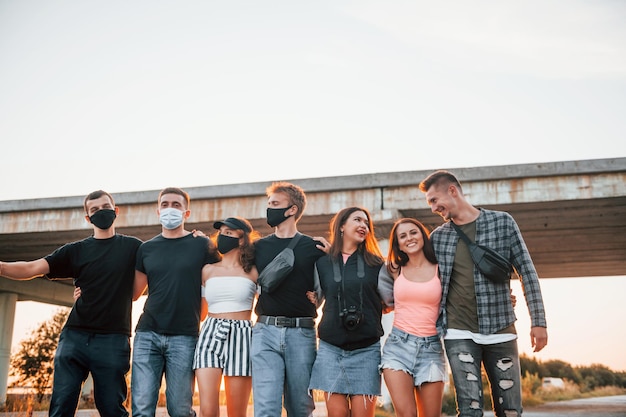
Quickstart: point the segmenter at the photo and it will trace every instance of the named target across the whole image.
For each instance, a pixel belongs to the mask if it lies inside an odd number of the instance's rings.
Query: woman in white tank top
[[[229,417],[246,417],[252,387],[250,359],[250,347],[252,323],[251,314],[256,293],[257,270],[253,263],[254,257],[253,241],[260,237],[245,218],[231,217],[213,224],[220,231],[215,238],[217,247],[222,256],[219,262],[206,265],[202,272],[203,285],[202,316],[203,322],[194,357],[194,367],[198,386],[200,403],[200,417],[219,415],[219,396],[223,376]]]

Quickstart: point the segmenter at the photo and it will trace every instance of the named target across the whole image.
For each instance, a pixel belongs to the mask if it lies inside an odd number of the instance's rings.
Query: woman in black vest
[[[384,260],[375,237],[371,217],[366,208],[350,207],[342,210],[335,215],[330,224],[330,252],[316,262],[316,284],[320,285],[309,297],[319,305],[324,300],[323,314],[318,327],[319,347],[311,378],[309,389],[323,391],[329,416],[373,417],[377,398],[381,393],[381,380],[379,369],[381,354],[380,338],[383,334],[381,319],[383,306],[377,290],[379,273],[384,264]]]

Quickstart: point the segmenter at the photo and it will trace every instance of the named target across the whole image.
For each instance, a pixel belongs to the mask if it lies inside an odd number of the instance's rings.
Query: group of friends
[[[516,222],[508,213],[475,207],[464,196],[460,182],[451,172],[438,170],[418,185],[432,210],[446,221],[431,233],[417,218],[399,218],[390,230],[388,255],[382,255],[368,209],[355,206],[342,209],[332,218],[328,238],[303,235],[296,228],[307,204],[305,192],[295,184],[277,181],[267,188],[267,222],[275,232],[262,238],[246,218],[234,216],[214,223],[211,235],[184,229],[190,213],[190,197],[183,189],[172,187],[160,191],[157,211],[163,231],[147,242],[115,232],[114,222],[120,211],[110,194],[99,189],[84,198],[85,219],[94,226],[92,237],[66,244],[40,260],[0,263],[0,275],[14,279],[30,279],[44,275],[51,279],[73,278],[75,303],[60,336],[54,362],[54,379],[49,416],[74,416],[83,383],[91,372],[96,406],[102,417],[128,417],[126,375],[131,371],[131,409],[134,417],[155,415],[161,384],[164,377],[167,413],[173,417],[194,417],[193,396],[197,380],[201,417],[219,416],[220,386],[224,380],[228,417],[245,417],[252,392],[255,417],[278,417],[284,407],[289,417],[310,417],[315,407],[312,391],[322,391],[329,417],[373,417],[384,377],[397,416],[440,417],[444,387],[450,366],[459,416],[481,416],[483,408],[482,366],[489,380],[496,416],[522,415],[521,380],[514,311],[515,300],[508,283],[492,283],[474,266],[467,245],[457,237],[451,220],[476,242],[491,247],[510,260],[520,278],[531,319],[531,342],[536,352],[547,345],[547,323],[537,273]],[[257,281],[260,273],[298,234],[293,269],[275,289],[262,291]],[[131,355],[131,303],[147,292],[145,305],[135,329]],[[394,310],[393,327],[382,347],[382,314]]]

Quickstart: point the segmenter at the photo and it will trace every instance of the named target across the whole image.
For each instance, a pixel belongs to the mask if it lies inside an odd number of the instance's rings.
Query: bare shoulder
[[[256,284],[257,283],[258,275],[258,271],[256,267],[257,266],[252,266],[252,269],[248,272],[246,276],[252,281]]]
[[[217,268],[220,263],[221,262],[216,262],[218,263],[209,264],[205,264],[203,268],[202,269],[202,276],[203,282],[215,275],[216,268]]]

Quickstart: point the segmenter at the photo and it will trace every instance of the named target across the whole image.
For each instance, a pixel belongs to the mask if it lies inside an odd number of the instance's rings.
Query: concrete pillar
[[[0,406],[4,406],[6,402],[7,389],[12,339],[16,306],[18,294],[4,292],[0,294]]]

